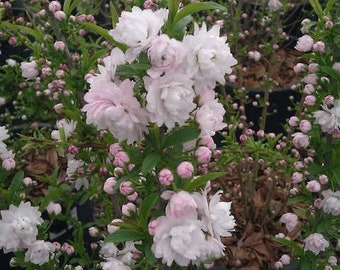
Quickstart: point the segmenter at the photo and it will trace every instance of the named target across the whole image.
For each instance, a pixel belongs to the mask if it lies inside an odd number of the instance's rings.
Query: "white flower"
[[[298,218],[296,214],[292,213],[286,213],[281,216],[280,221],[281,223],[285,224],[286,228],[287,228],[288,232],[290,232],[294,230],[298,223]]]
[[[195,88],[201,88],[208,84],[215,84],[217,80],[218,83],[225,84],[225,74],[230,74],[232,71],[231,67],[237,63],[237,60],[231,54],[229,45],[226,42],[227,38],[226,36],[220,37],[220,26],[214,25],[208,32],[204,22],[201,28],[200,30],[197,24],[194,25],[194,34],[185,36],[183,40],[183,43],[187,50],[186,59],[186,73],[194,78],[195,84]]]
[[[328,246],[329,246],[329,242],[325,239],[323,235],[319,233],[313,233],[315,234],[310,234],[304,241],[305,245],[304,246],[304,251],[310,251],[317,255],[322,251],[325,251]]]
[[[153,38],[157,36],[165,22],[167,18],[167,9],[160,9],[154,12],[150,9],[141,10],[138,6],[134,6],[131,12],[123,11],[119,19],[115,29],[110,30],[109,33],[116,41],[126,44],[129,48],[126,52],[126,61],[131,62],[136,59],[137,55],[143,50],[148,47]]]
[[[63,119],[58,121],[57,120],[56,127],[59,129],[57,130],[53,130],[51,133],[51,138],[55,140],[60,141],[61,139],[60,132],[64,132],[64,133],[66,139],[70,137],[75,130],[77,125],[77,122],[72,120]],[[63,131],[60,130],[63,129]]]
[[[168,266],[171,266],[174,261],[180,266],[185,266],[189,265],[190,261],[194,261],[199,260],[202,253],[201,250],[204,249],[206,242],[204,234],[201,229],[201,222],[197,220],[188,220],[184,218],[177,218],[162,216],[157,219],[158,225],[156,228],[154,233],[153,244],[151,248],[156,258],[162,258],[162,262]]]
[[[29,62],[22,62],[20,66],[22,71],[22,77],[26,78],[27,79],[32,79],[38,76],[39,74],[39,72],[37,68],[37,64],[36,61],[33,61]]]
[[[195,120],[199,123],[201,131],[201,137],[205,135],[214,136],[216,131],[217,131],[221,130],[227,126],[224,122],[223,124],[223,119],[225,112],[223,105],[221,104],[215,99],[210,101],[206,103],[198,109],[196,113]]]
[[[177,67],[184,57],[186,52],[185,48],[182,43],[174,39],[170,39],[167,35],[163,34],[162,35],[155,37],[152,41],[148,50],[148,54],[152,67],[146,72],[150,77],[154,78],[161,75],[165,72],[173,70]]]
[[[43,240],[38,240],[29,246],[29,248],[25,254],[25,262],[31,262],[38,265],[43,265],[43,264],[48,262],[49,261],[50,253],[54,252],[55,248],[53,244],[49,242],[41,241]]]
[[[195,93],[192,87],[193,81],[183,74],[173,73],[167,73],[163,76],[152,79],[148,77],[143,78],[147,92],[146,98],[147,104],[146,108],[150,113],[150,120],[160,126],[164,125],[171,129],[177,124],[182,125],[190,118],[190,113],[196,108],[196,104],[194,102]]]
[[[268,8],[270,11],[274,11],[274,12],[279,10],[282,6],[282,3],[278,0],[269,0],[268,4]]]
[[[124,264],[120,261],[114,258],[108,258],[106,262],[101,262],[100,264],[102,269],[105,270],[129,270],[132,269],[128,266]]]
[[[0,154],[5,153],[7,153],[7,146],[3,141],[7,139],[8,138],[9,138],[8,130],[7,130],[5,126],[0,126]]]
[[[81,160],[73,159],[68,159],[66,174],[67,177],[72,178],[75,173],[76,173],[78,168],[81,168],[84,164],[85,163]]]
[[[323,110],[319,110],[313,113],[313,116],[316,118],[315,123],[316,123],[320,125],[323,132],[332,133],[332,131],[340,127],[340,100],[338,99],[339,100],[335,100],[333,108],[329,109],[326,104],[323,104],[322,107]]]
[[[322,192],[322,194],[324,198],[322,202],[322,208],[324,212],[335,216],[339,216],[340,214],[340,191],[333,192],[333,191],[329,189]]]
[[[192,194],[193,197],[197,205],[200,216],[201,214],[202,226],[203,230],[208,232],[214,237],[218,239],[222,236],[223,237],[231,236],[230,232],[234,230],[235,225],[236,225],[234,217],[230,212],[231,202],[221,202],[220,198],[222,191],[216,192],[208,202],[207,198],[208,194],[208,190],[206,188],[201,194],[196,192]]]
[[[2,221],[0,219],[0,248],[4,248],[3,249],[5,253],[12,252],[25,248],[28,248],[36,239],[38,232],[37,225],[40,225],[44,220],[40,217],[41,213],[38,211],[38,207],[32,207],[30,202],[21,202],[19,207],[12,205],[9,206],[9,210],[1,210]]]
[[[126,241],[123,249],[120,249],[112,243],[104,243],[101,248],[100,253],[103,257],[107,260],[113,259],[122,263],[125,265],[131,265],[135,263],[134,259],[133,258],[134,254],[139,251],[134,247],[137,242],[135,243],[131,241]],[[138,244],[142,243],[138,242]]]

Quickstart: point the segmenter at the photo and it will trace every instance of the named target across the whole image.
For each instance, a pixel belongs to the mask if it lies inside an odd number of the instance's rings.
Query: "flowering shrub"
[[[26,45],[31,53],[29,60],[18,62],[11,58],[3,68],[4,79],[15,73],[22,98],[14,102],[15,109],[22,108],[8,123],[20,116],[21,120],[46,121],[46,128],[40,128],[40,123],[30,124],[28,132],[23,124],[21,131],[20,144],[13,144],[15,155],[1,142],[2,178],[1,195],[4,199],[1,214],[0,230],[5,233],[0,238],[0,246],[5,253],[13,252],[11,265],[34,269],[66,269],[109,269],[152,268],[161,263],[171,267],[202,266],[223,255],[225,247],[220,238],[230,236],[236,226],[229,202],[221,201],[221,192],[216,190],[210,198],[210,181],[225,173],[215,171],[208,173],[201,169],[210,163],[216,147],[211,136],[225,127],[224,118],[225,111],[214,90],[216,83],[225,83],[224,77],[236,63],[224,36],[220,36],[219,25],[208,29],[204,22],[201,27],[195,23],[193,33],[183,32],[181,19],[199,10],[219,7],[214,3],[192,4],[180,9],[177,1],[168,1],[168,8],[142,9],[135,6],[116,17],[112,3],[111,8],[114,28],[108,31],[95,23],[95,18],[90,14],[81,14],[76,1],[50,1],[28,6],[28,18],[18,17],[15,23],[2,21],[3,36],[11,39],[12,45]],[[60,241],[53,227],[59,222],[66,222],[66,230],[72,230],[72,237]],[[94,206],[93,215],[86,223],[80,219],[79,209],[90,202]],[[8,129],[2,126],[1,140],[8,139]],[[33,194],[40,184],[42,194]],[[4,103],[15,98],[5,95]],[[23,36],[15,36],[16,31],[22,32]],[[50,119],[48,110],[55,110]],[[84,234],[91,239],[86,242]],[[4,80],[9,85],[14,82]],[[44,113],[41,118],[36,113]]]

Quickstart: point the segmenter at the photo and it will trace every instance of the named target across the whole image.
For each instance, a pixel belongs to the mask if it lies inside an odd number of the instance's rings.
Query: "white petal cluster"
[[[38,211],[38,207],[33,207],[30,202],[21,202],[19,206],[10,205],[8,210],[1,210],[1,214],[2,218],[0,221],[0,248],[2,248],[5,253],[18,251],[27,248],[36,241],[36,237],[38,233],[37,225],[40,225],[44,220],[40,217],[41,213]]]

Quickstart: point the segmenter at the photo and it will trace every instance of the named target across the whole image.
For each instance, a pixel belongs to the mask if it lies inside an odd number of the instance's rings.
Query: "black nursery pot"
[[[273,89],[269,96],[269,104],[265,127],[265,132],[269,133],[272,132],[276,134],[282,133],[285,134],[286,132],[284,128],[288,118],[295,114],[294,107],[294,103],[299,102],[301,98],[301,94],[289,87]],[[262,113],[262,107],[254,106],[252,101],[257,101],[264,98],[265,90],[259,89],[248,89],[248,94],[247,92],[248,100],[245,106],[245,114],[247,118],[247,123],[253,123],[252,129],[257,130],[259,129],[259,124]],[[234,97],[234,92],[233,94],[234,86],[232,85],[226,85],[225,91],[227,95]],[[258,100],[257,96],[261,96]],[[239,100],[235,100],[235,101],[239,103]]]

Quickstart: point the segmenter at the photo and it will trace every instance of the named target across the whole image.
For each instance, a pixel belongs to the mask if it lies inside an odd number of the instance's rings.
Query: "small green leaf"
[[[144,76],[149,68],[151,68],[151,64],[149,63],[137,62],[137,63],[122,65],[118,66],[116,71],[117,75],[124,77],[130,77],[139,75]]]
[[[145,175],[151,171],[158,163],[160,161],[161,157],[158,153],[151,153],[147,155],[142,164],[142,173]]]
[[[114,29],[117,23],[118,23],[119,17],[115,7],[112,1],[110,3],[110,10],[112,25],[112,26]]]
[[[17,172],[16,174],[12,180],[12,181],[8,189],[11,193],[14,193],[18,191],[22,185],[22,180],[24,176],[24,172],[22,171]]]
[[[295,255],[298,256],[302,256],[304,253],[303,248],[299,246],[296,242],[282,238],[273,238],[273,242],[274,241],[283,245],[289,247],[293,249]]]
[[[323,11],[319,1],[317,0],[309,0],[310,5],[312,6],[319,19],[322,19],[323,17]]]
[[[106,237],[105,242],[107,242],[122,243],[128,241],[134,241],[141,240],[147,238],[148,235],[145,233],[139,231],[133,230],[123,229],[119,229]]]
[[[63,6],[63,11],[67,14],[71,13],[70,12],[70,8],[71,0],[65,0]]]
[[[107,29],[104,28],[89,22],[83,22],[82,25],[84,28],[86,30],[99,35],[101,36],[125,52],[127,48],[128,47],[124,44],[118,42],[109,34]]]
[[[185,190],[189,192],[192,192],[196,190],[200,187],[203,187],[208,181],[213,180],[217,178],[221,177],[225,175],[225,172],[211,172],[213,173],[208,173],[204,175],[198,177],[194,179],[190,182],[186,182],[184,189]]]
[[[197,3],[192,3],[187,5],[177,12],[176,16],[175,16],[173,24],[176,26],[177,23],[182,19],[187,16],[192,14],[203,10],[218,9],[224,11],[228,9],[226,7],[215,2],[195,2]]]
[[[327,16],[330,12],[332,8],[336,3],[338,0],[328,0],[324,11],[324,14]]]
[[[158,201],[159,199],[159,195],[158,193],[154,193],[145,198],[145,199],[141,205],[139,211],[139,217],[140,223],[142,227],[146,227],[147,225],[151,210]]]
[[[199,133],[200,135],[200,130],[196,128],[190,128],[182,128],[178,129],[171,133],[167,135],[166,140],[165,138],[164,146],[165,148],[171,146],[175,145],[182,144],[191,140],[193,140],[198,137]]]

